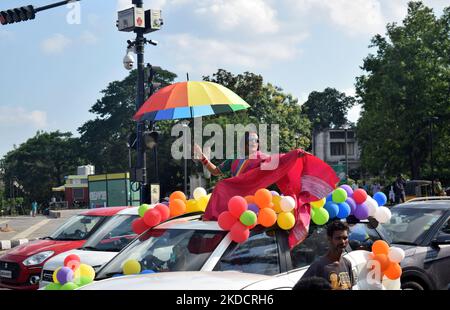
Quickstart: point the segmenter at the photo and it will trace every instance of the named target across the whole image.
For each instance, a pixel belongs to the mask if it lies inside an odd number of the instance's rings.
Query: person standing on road
[[[35,217],[37,213],[37,211],[38,205],[36,201],[33,201],[31,207],[31,213],[32,217]]]
[[[400,173],[397,177],[396,181],[394,183],[394,191],[396,199],[396,203],[404,203],[405,201],[405,190],[406,182],[404,178],[403,178],[401,174]]]
[[[342,256],[348,244],[348,238],[349,228],[348,224],[339,220],[335,220],[328,225],[327,230],[329,249],[326,255],[318,258],[308,269],[302,277],[299,282],[312,277],[321,277],[329,282],[333,290],[351,290],[355,284],[355,280],[353,276],[351,262],[346,259]]]

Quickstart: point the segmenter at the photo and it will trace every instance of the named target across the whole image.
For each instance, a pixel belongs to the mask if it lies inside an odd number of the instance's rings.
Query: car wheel
[[[416,282],[412,281],[407,281],[409,282],[402,283],[401,288],[404,290],[425,290],[423,286],[420,284]]]

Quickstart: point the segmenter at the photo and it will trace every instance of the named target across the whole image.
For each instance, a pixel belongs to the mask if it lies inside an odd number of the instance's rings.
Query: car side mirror
[[[445,245],[449,245],[450,243],[450,235],[438,235],[436,238],[431,241],[431,244],[434,246]]]

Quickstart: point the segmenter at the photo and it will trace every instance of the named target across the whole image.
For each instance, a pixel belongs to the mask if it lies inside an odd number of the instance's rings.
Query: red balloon
[[[67,267],[71,269],[73,271],[77,270],[79,267],[81,263],[79,263],[81,262],[76,260],[72,260],[68,262],[65,265],[65,267]]]
[[[139,235],[146,231],[146,230],[150,227],[146,225],[143,219],[144,218],[137,218],[139,219],[135,219],[132,223],[132,228],[135,233]]]
[[[159,211],[159,210],[153,208],[145,212],[143,219],[146,225],[150,227],[152,227],[158,225],[161,221],[161,214]]]
[[[239,196],[235,196],[231,198],[228,203],[228,208],[230,212],[234,217],[239,218],[242,214],[243,212],[247,210],[248,207],[247,202],[243,197]]]
[[[68,267],[67,264],[71,261],[76,261],[80,262],[80,257],[78,255],[74,254],[71,254],[67,256],[66,257],[64,260],[64,266]]]
[[[246,241],[249,237],[250,233],[249,229],[246,226],[239,222],[238,222],[232,226],[230,233],[230,236],[233,241],[238,243],[242,243]]]
[[[365,190],[363,189],[356,189],[353,193],[353,199],[356,203],[357,204],[361,204],[365,202],[367,198],[367,194]]]
[[[162,222],[166,220],[170,217],[170,211],[169,207],[163,204],[157,204],[154,209],[159,211],[161,216],[161,222]]]
[[[220,214],[218,218],[218,225],[224,230],[225,230],[229,231],[238,220],[237,218],[233,216],[230,212],[226,211]]]

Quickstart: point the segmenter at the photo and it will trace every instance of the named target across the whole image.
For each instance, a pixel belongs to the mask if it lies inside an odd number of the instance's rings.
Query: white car
[[[223,231],[216,222],[198,221],[186,221],[164,223],[142,234],[101,269],[98,273],[95,282],[81,288],[87,290],[186,290],[289,289],[293,287],[316,258],[326,253],[328,244],[325,227],[311,226],[308,237],[302,243],[290,250],[288,246],[288,232],[274,228],[255,227],[251,232],[250,238],[242,244],[232,242],[227,231]],[[368,259],[357,250],[371,250],[371,246],[374,241],[383,238],[381,233],[366,223],[350,224],[351,230],[349,236],[350,241],[346,258],[351,261],[354,275],[358,275],[365,266]],[[143,270],[156,273],[121,276],[123,264],[130,259],[139,261]]]
[[[57,268],[64,266],[64,259],[71,254],[75,254],[79,256],[82,263],[92,266],[97,272],[103,264],[109,261],[137,236],[132,229],[131,223],[138,217],[138,207],[131,207],[120,211],[114,216],[104,225],[91,236],[81,248],[64,252],[50,259],[44,264],[39,287],[41,288],[54,281],[52,275]]]

